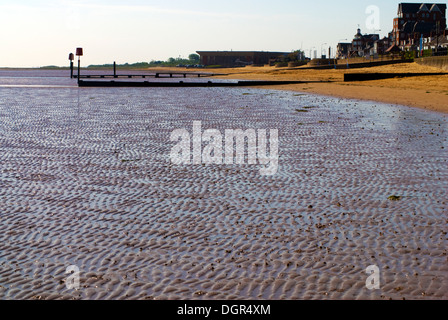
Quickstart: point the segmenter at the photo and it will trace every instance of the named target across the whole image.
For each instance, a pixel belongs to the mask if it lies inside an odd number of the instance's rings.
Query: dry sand
[[[344,83],[343,78],[345,73],[361,73],[365,72],[374,73],[439,73],[445,71],[432,67],[422,66],[416,63],[408,63],[368,68],[345,70],[314,70],[297,68],[292,70],[286,68],[264,67],[253,67],[226,69],[219,69],[209,70],[213,72],[230,74],[224,78],[239,79],[262,80],[292,80],[333,81],[333,83],[312,83],[300,85],[290,85],[269,87],[273,89],[299,91],[353,99],[371,100],[381,102],[398,104],[441,112],[448,113],[448,71],[446,76],[430,76],[393,79]]]

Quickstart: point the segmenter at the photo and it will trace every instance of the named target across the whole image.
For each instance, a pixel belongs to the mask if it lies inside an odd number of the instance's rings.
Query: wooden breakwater
[[[416,77],[423,76],[444,76],[448,75],[448,73],[348,73],[344,75],[344,82],[361,81],[382,80],[386,79],[397,78]]]
[[[214,82],[210,81],[204,82],[185,82],[181,81],[177,82],[167,82],[133,81],[93,81],[79,80],[78,84],[80,88],[81,87],[168,87],[172,88],[189,87],[235,87],[258,86],[273,86],[278,85],[297,84],[310,83],[310,81],[247,81],[227,82]],[[321,81],[311,81],[312,82],[323,82]]]
[[[115,79],[122,78],[179,78],[196,77],[198,78],[205,77],[224,76],[228,74],[201,73],[183,72],[155,72],[157,73],[145,74],[87,74],[73,75],[73,78],[86,79],[94,79],[115,78]]]

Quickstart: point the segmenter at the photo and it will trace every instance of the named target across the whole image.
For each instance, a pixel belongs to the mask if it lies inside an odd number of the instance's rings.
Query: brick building
[[[380,38],[379,34],[362,34],[359,28],[356,35],[351,43],[338,43],[336,53],[336,59],[342,59],[360,57],[364,57],[368,58],[386,54],[388,49],[393,44],[392,37],[392,33],[390,33],[388,37]]]
[[[351,50],[352,43],[338,43],[336,51],[336,58],[339,59],[346,59],[348,56]]]
[[[372,50],[371,54],[378,55],[383,55],[388,53],[387,51],[394,43],[392,39],[392,35],[390,33],[389,37],[384,37],[384,38],[379,40],[374,43],[373,52]]]
[[[425,38],[422,39],[422,42],[423,50],[428,50],[430,49],[434,51],[439,50],[440,50],[446,54],[448,50],[448,30],[445,30],[445,32],[437,37],[437,36]]]
[[[447,5],[442,3],[400,3],[398,7],[398,16],[394,19],[393,30],[393,42],[403,50],[417,47],[419,45],[421,37],[425,38],[439,35],[443,33],[447,26],[446,21],[446,13]]]
[[[249,65],[262,65],[269,64],[270,60],[274,60],[280,57],[289,55],[291,53],[278,52],[250,51],[196,51],[200,56],[201,64],[206,66],[213,65],[225,67],[235,67]]]
[[[370,55],[371,51],[374,47],[375,42],[379,40],[380,38],[379,34],[364,34],[364,36],[361,32],[361,29],[358,28],[357,33],[354,37],[352,43],[350,56],[353,57],[353,56],[357,56],[361,57]]]

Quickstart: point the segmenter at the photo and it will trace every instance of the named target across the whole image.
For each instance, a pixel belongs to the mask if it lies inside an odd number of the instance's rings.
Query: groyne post
[[[76,50],[76,54],[78,57],[78,69],[77,80],[79,84],[80,78],[80,57],[83,56],[83,49],[81,48],[77,48]]]
[[[74,54],[72,53],[69,54],[70,66],[70,76],[72,80],[73,77],[74,66],[73,62],[74,58]]]

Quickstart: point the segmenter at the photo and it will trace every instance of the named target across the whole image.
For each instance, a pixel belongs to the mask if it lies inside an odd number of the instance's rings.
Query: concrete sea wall
[[[419,64],[434,67],[440,68],[440,69],[448,71],[448,56],[441,56],[437,57],[428,57],[415,59],[415,61]]]

